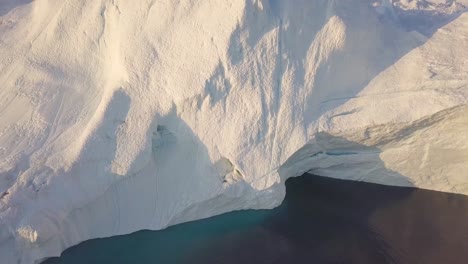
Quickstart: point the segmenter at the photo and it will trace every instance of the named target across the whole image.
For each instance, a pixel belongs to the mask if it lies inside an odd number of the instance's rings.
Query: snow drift
[[[186,1],[70,1],[48,0],[25,1],[1,0],[0,8],[0,254],[2,263],[33,263],[59,254],[66,248],[88,239],[129,233],[142,229],[156,229],[233,210],[252,208],[273,208],[284,198],[284,180],[308,171],[324,176],[468,194],[468,49],[468,16],[463,1],[382,1],[281,0]],[[423,29],[408,22],[426,16],[433,18]]]

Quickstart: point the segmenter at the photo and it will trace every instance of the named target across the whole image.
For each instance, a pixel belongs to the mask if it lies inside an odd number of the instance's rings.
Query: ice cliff
[[[0,0],[0,262],[30,264],[60,253],[66,248],[88,239],[128,233],[143,229],[156,229],[233,210],[252,208],[271,208],[283,201],[285,179],[310,171],[323,176],[468,194],[468,26],[467,1],[440,1],[300,0],[292,1],[270,0],[199,1],[147,0],[134,1],[112,0],[81,1],[77,0]]]

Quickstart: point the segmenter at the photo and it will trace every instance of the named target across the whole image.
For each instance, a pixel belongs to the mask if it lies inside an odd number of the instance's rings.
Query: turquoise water
[[[136,263],[147,264],[203,264],[210,263],[235,264],[239,263],[248,264],[270,263],[367,264],[406,263],[438,264],[442,263],[465,264],[468,257],[468,196],[451,194],[408,188],[392,187],[323,178],[311,174],[287,181],[287,195],[282,205],[274,210],[248,210],[229,213],[208,219],[181,224],[161,231],[142,231],[128,235],[87,241],[64,252],[61,257],[48,260],[44,263],[79,264],[109,263],[118,264]]]
[[[189,263],[187,257],[191,255],[193,251],[209,249],[205,247],[218,238],[234,232],[244,232],[253,226],[260,225],[274,212],[270,210],[248,210],[233,212],[212,218],[176,225],[160,231],[142,231],[129,235],[88,241],[66,251],[64,253],[60,259],[52,259],[46,262],[50,264],[55,263],[79,264],[88,263],[165,263],[169,264],[174,263]]]

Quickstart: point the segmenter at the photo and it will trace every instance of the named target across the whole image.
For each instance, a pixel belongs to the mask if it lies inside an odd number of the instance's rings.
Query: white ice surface
[[[468,24],[467,1],[437,1],[303,0],[291,1],[271,0],[197,1],[193,0],[125,1],[0,0],[0,263],[33,263],[59,254],[66,248],[88,239],[128,233],[143,229],[156,229],[233,210],[252,208],[273,208],[284,198],[284,180],[308,171],[324,176],[468,194]]]

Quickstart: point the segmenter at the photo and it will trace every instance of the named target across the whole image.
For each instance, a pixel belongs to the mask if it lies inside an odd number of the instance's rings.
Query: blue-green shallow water
[[[249,210],[229,213],[208,219],[182,224],[160,231],[142,231],[128,235],[88,241],[65,251],[60,258],[49,259],[46,264],[61,263],[65,264],[122,263],[180,264],[231,263],[276,263],[373,264],[398,263],[419,264],[464,264],[468,263],[468,196],[459,195],[409,188],[392,187],[331,179],[309,175],[287,181],[287,196],[281,206],[273,210]]]
[[[194,250],[209,250],[208,245],[219,237],[226,236],[233,232],[244,232],[253,226],[260,225],[270,215],[275,212],[268,210],[247,210],[232,212],[211,218],[198,221],[190,222],[170,227],[164,230],[156,231],[141,231],[130,235],[113,237],[111,238],[91,240],[65,251],[60,259],[52,259],[45,262],[49,264],[56,263],[78,264],[91,263],[179,263],[187,263],[187,258]]]

